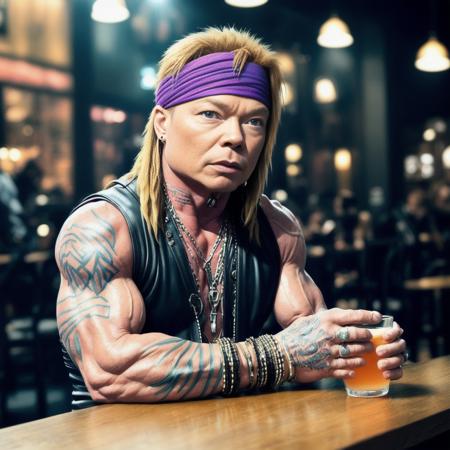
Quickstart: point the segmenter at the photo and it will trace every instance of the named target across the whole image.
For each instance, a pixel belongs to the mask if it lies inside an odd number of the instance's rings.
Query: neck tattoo
[[[193,202],[190,194],[182,190],[172,186],[170,186],[166,184],[166,189],[172,194],[174,201],[175,201],[180,204],[184,205],[193,204]]]

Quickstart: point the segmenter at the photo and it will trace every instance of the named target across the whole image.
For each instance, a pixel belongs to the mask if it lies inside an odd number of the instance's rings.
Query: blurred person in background
[[[35,207],[35,200],[41,189],[41,183],[43,176],[43,172],[36,160],[30,160],[25,165],[21,171],[17,173],[14,179],[18,190],[19,199],[28,215],[32,215]]]
[[[100,192],[88,197],[73,211],[60,232],[55,251],[61,275],[61,284],[57,304],[58,327],[66,363],[74,383],[73,408],[107,402],[160,402],[203,397],[217,394],[232,395],[243,389],[273,388],[285,381],[310,382],[326,377],[342,378],[352,376],[355,368],[365,364],[362,355],[371,348],[369,331],[352,325],[379,322],[382,316],[375,311],[327,309],[319,289],[305,271],[305,244],[301,227],[291,212],[262,194],[270,163],[280,116],[281,104],[280,93],[281,77],[275,54],[248,33],[229,28],[211,28],[182,38],[166,51],[159,67],[155,104],[147,124],[144,144],[130,173]],[[386,344],[377,348],[381,357],[378,365],[387,379],[401,378],[405,346],[398,324],[385,335]],[[274,315],[279,330],[266,335],[264,325]]]
[[[19,198],[18,190],[12,177],[0,168],[0,251],[5,253],[17,251],[27,236],[27,227],[24,218],[24,210]]]
[[[397,223],[396,227],[406,245],[413,245],[419,242],[429,241],[431,235],[432,227],[429,202],[427,192],[421,188],[413,188],[407,195],[404,205],[394,212]]]
[[[335,198],[333,205],[334,209],[334,219],[336,223],[336,239],[335,244],[337,249],[354,246],[355,230],[358,224],[358,212],[356,198],[353,192],[345,189],[346,190],[341,190]]]
[[[450,254],[450,185],[447,183],[441,182],[443,183],[438,183],[431,188],[431,217],[434,239],[441,253],[446,260],[447,264],[449,264]]]

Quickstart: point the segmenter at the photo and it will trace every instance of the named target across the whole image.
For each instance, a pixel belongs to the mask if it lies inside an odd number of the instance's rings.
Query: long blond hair
[[[217,52],[235,52],[234,66],[238,72],[244,67],[246,62],[253,62],[266,68],[269,74],[272,102],[272,107],[267,127],[265,143],[257,164],[244,189],[242,189],[241,218],[251,238],[259,241],[259,229],[257,221],[257,206],[265,185],[268,173],[271,166],[271,160],[281,113],[281,75],[275,53],[248,32],[235,29],[231,27],[217,28],[210,27],[200,32],[191,34],[181,39],[168,48],[160,62],[157,83],[157,87],[164,77],[178,74],[183,67],[189,62],[204,55]],[[130,178],[136,177],[141,210],[149,228],[157,239],[161,223],[163,206],[161,156],[158,138],[154,129],[154,110],[152,110],[145,128],[143,145],[130,172],[126,175]]]

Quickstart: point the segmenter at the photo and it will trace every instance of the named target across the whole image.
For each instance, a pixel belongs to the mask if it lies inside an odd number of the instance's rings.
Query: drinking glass
[[[366,360],[367,365],[355,369],[355,374],[353,378],[345,379],[344,381],[346,389],[348,395],[354,397],[378,397],[386,395],[389,390],[389,381],[383,377],[382,372],[377,366],[379,358],[375,351],[377,346],[385,343],[382,336],[383,328],[393,328],[393,316],[383,315],[381,323],[374,325],[358,325],[360,327],[368,328],[372,335],[371,341],[374,346],[374,350],[369,353],[365,353],[361,356]]]

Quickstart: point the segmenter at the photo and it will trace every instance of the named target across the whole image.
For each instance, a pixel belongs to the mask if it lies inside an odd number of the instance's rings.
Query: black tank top
[[[183,243],[176,230],[176,226],[172,219],[164,222],[164,229],[160,230],[157,241],[149,230],[140,210],[139,198],[136,189],[136,180],[115,180],[112,187],[86,197],[73,211],[86,204],[97,201],[106,201],[116,207],[124,217],[130,231],[133,255],[133,266],[132,277],[144,300],[146,312],[146,320],[142,333],[159,332],[198,342],[202,341],[193,307],[189,300],[197,291]],[[280,254],[276,239],[269,223],[261,208],[258,206],[258,219],[260,239],[260,245],[250,239],[247,231],[238,217],[232,217],[237,246],[229,246],[225,255],[224,293],[223,308],[223,335],[241,341],[248,337],[262,335],[265,323],[273,323],[273,307],[280,276]],[[69,372],[69,377],[73,386],[72,399],[72,409],[80,409],[95,404],[89,394],[78,367],[73,362],[61,343],[65,365]]]

